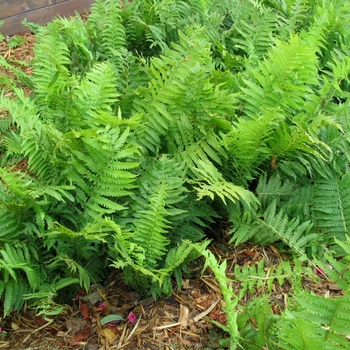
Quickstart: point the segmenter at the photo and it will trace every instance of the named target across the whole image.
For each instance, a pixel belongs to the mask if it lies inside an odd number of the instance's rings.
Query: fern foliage
[[[299,219],[291,219],[291,221],[283,210],[277,212],[276,207],[276,201],[272,201],[267,208],[265,212],[261,213],[262,216],[257,216],[248,212],[244,213],[242,217],[242,221],[239,225],[232,238],[238,244],[247,240],[251,239],[260,243],[261,244],[270,244],[277,241],[281,241],[291,248],[297,253],[301,255],[305,254],[305,249],[308,243],[317,238],[317,233],[310,233],[312,226],[311,221],[306,221],[300,224]]]
[[[1,276],[0,295],[4,297],[4,316],[6,316],[13,310],[18,311],[23,305],[23,297],[30,289],[34,289],[38,287],[42,281],[42,277],[39,272],[37,267],[38,261],[32,258],[30,250],[25,245],[11,246],[9,244],[5,244],[4,249],[0,250],[1,257],[0,258],[0,272]]]
[[[303,293],[297,298],[301,307],[301,311],[298,311],[309,321],[306,323],[315,324],[319,327],[315,337],[323,340],[328,346],[328,348],[341,349],[345,349],[348,345],[348,341],[347,337],[348,333],[349,317],[348,318],[349,310],[349,296],[347,292],[344,296],[335,299],[327,299]],[[291,341],[291,335],[289,341]]]
[[[135,177],[129,170],[137,166],[137,162],[124,161],[125,158],[132,159],[136,151],[131,147],[124,147],[129,133],[127,128],[121,135],[118,128],[111,129],[108,127],[104,130],[99,130],[97,133],[88,131],[85,136],[81,135],[83,144],[82,148],[85,152],[76,149],[72,155],[72,164],[76,170],[78,175],[76,179],[72,178],[73,184],[75,180],[77,184],[84,191],[83,214],[89,216],[94,217],[106,213],[112,213],[124,209],[123,205],[118,203],[115,199],[130,194],[128,190],[133,187],[132,183]],[[84,175],[90,180],[87,184],[84,180]]]
[[[295,260],[294,263],[287,261],[280,262],[277,267],[272,267],[266,266],[264,259],[261,259],[257,265],[239,267],[241,266],[235,264],[234,273],[235,279],[239,281],[242,289],[240,291],[239,295],[241,299],[248,292],[253,295],[258,289],[264,289],[268,293],[272,291],[274,287],[273,285],[276,280],[281,287],[286,280],[293,280],[294,285],[301,285],[301,280],[302,272],[302,266],[299,260]]]
[[[350,175],[347,170],[344,175],[338,179],[336,178],[320,180],[315,184],[315,196],[313,209],[314,219],[320,229],[324,232],[326,236],[329,235],[334,237],[343,238],[347,234],[349,234],[350,214],[350,209],[349,205],[350,201],[349,185],[350,181]],[[327,202],[328,203],[327,207],[323,204]]]
[[[31,75],[27,75],[1,57],[0,65],[13,72],[16,79],[4,79],[5,86],[0,95],[0,296],[4,302],[5,315],[20,308],[24,300],[48,316],[60,311],[57,296],[77,285],[89,290],[90,283],[103,281],[110,268],[122,268],[126,280],[141,292],[156,297],[171,294],[174,280],[181,287],[183,267],[192,259],[204,254],[226,295],[225,301],[237,308],[240,295],[235,298],[224,276],[225,264],[218,265],[207,251],[206,230],[220,218],[231,223],[232,242],[237,245],[249,240],[262,245],[273,244],[292,253],[298,262],[335,265],[330,275],[344,290],[344,298],[323,302],[332,313],[321,314],[322,299],[302,294],[299,306],[278,318],[268,313],[266,303],[260,307],[267,313],[258,317],[254,306],[246,308],[259,325],[257,332],[235,311],[226,330],[232,333],[232,344],[239,344],[238,323],[242,324],[242,334],[252,333],[260,347],[301,348],[297,334],[309,346],[311,340],[344,346],[344,338],[337,306],[347,308],[347,237],[350,223],[349,192],[350,133],[349,112],[350,73],[348,24],[349,4],[344,0],[330,2],[320,1],[258,0],[250,1],[150,0],[121,2],[96,0],[87,18],[56,19],[45,27],[28,24],[37,36]],[[262,286],[271,290],[273,280],[281,283],[304,271],[304,265],[285,262],[267,277],[264,264],[235,270],[236,277],[246,291]],[[305,314],[310,303],[310,320],[300,319],[298,312]],[[305,325],[320,329],[315,336],[305,330]],[[275,334],[285,326],[289,334]],[[330,253],[321,256],[326,246]]]

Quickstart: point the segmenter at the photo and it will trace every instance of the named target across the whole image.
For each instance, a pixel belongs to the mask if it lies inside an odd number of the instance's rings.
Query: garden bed
[[[42,116],[50,118],[62,117],[64,112],[56,115],[56,112],[61,106],[60,101],[53,100],[48,108],[45,104],[47,101],[45,93],[50,93],[53,86],[61,84],[57,91],[64,96],[63,101],[67,109],[61,109],[65,111],[75,103],[72,113],[67,113],[67,119],[79,110],[82,99],[87,106],[93,98],[96,85],[103,85],[109,78],[111,82],[105,91],[115,98],[120,96],[108,87],[113,86],[113,74],[120,74],[119,78],[125,77],[125,86],[121,85],[117,88],[123,89],[133,79],[136,77],[135,81],[120,94],[123,96],[119,102],[126,114],[130,113],[130,119],[127,118],[124,121],[131,129],[138,125],[137,118],[133,119],[132,108],[141,111],[140,114],[145,115],[151,119],[145,121],[156,128],[145,130],[150,133],[145,136],[153,136],[157,132],[162,136],[158,138],[162,140],[165,134],[162,123],[157,124],[160,117],[165,125],[171,118],[166,110],[168,109],[176,114],[176,110],[172,110],[172,98],[180,95],[179,104],[184,108],[190,108],[188,115],[193,118],[193,123],[188,128],[199,137],[196,145],[201,144],[199,141],[206,140],[208,130],[218,131],[217,136],[226,133],[234,124],[236,126],[243,123],[242,130],[233,135],[229,142],[238,142],[238,146],[230,149],[240,162],[242,183],[236,187],[237,178],[232,182],[227,181],[209,161],[206,164],[195,159],[200,169],[194,169],[199,172],[193,176],[192,169],[187,183],[186,195],[181,195],[173,189],[183,186],[173,186],[174,178],[165,171],[169,185],[164,193],[169,192],[174,193],[180,198],[179,201],[184,199],[189,192],[194,196],[192,198],[195,203],[207,196],[210,198],[206,203],[209,203],[217,210],[223,207],[225,211],[230,206],[226,204],[229,202],[237,203],[242,200],[242,196],[246,198],[249,205],[241,207],[245,210],[249,207],[250,213],[255,220],[251,222],[251,231],[240,230],[244,228],[245,221],[240,222],[241,227],[239,225],[233,230],[232,228],[246,214],[242,211],[241,216],[231,217],[230,223],[227,222],[224,215],[214,215],[212,211],[211,224],[206,224],[205,237],[211,240],[207,254],[212,253],[217,258],[218,264],[212,262],[209,266],[210,256],[208,254],[206,261],[203,256],[188,264],[182,277],[182,285],[177,284],[175,277],[171,279],[172,293],[168,297],[162,297],[155,301],[153,298],[147,297],[138,292],[125,282],[125,278],[132,282],[136,282],[130,277],[130,269],[127,277],[119,267],[128,265],[121,264],[121,259],[116,253],[122,251],[116,249],[113,256],[113,246],[108,246],[103,237],[97,235],[106,232],[114,239],[114,233],[119,232],[115,227],[115,222],[105,221],[97,229],[93,227],[87,234],[81,227],[90,227],[94,215],[100,219],[103,215],[109,215],[109,204],[118,212],[117,200],[114,202],[110,198],[112,198],[107,190],[107,195],[98,199],[92,209],[87,206],[83,211],[84,205],[90,201],[82,200],[76,204],[69,191],[72,191],[81,185],[81,182],[74,188],[66,184],[60,188],[61,192],[55,191],[57,187],[48,187],[50,191],[48,196],[56,206],[50,213],[54,217],[62,206],[59,203],[62,197],[59,196],[67,196],[67,205],[73,212],[72,216],[77,216],[85,210],[84,216],[92,220],[85,222],[85,226],[77,224],[76,231],[71,228],[76,222],[66,220],[65,211],[62,216],[56,215],[66,226],[56,223],[50,227],[52,235],[57,235],[57,240],[62,239],[69,243],[72,236],[74,239],[84,237],[87,245],[94,240],[101,243],[106,255],[111,254],[110,258],[105,258],[109,265],[113,261],[115,269],[106,266],[106,278],[99,284],[93,284],[88,294],[82,288],[75,291],[76,286],[79,285],[76,278],[71,291],[70,286],[63,290],[70,296],[61,296],[62,311],[57,315],[52,316],[48,315],[48,308],[46,310],[46,319],[29,308],[27,302],[19,312],[12,312],[6,318],[0,319],[0,349],[88,349],[88,350],[97,350],[97,349],[225,349],[230,346],[228,342],[230,330],[232,334],[232,340],[235,327],[227,328],[233,317],[240,316],[240,329],[242,341],[245,341],[246,346],[255,346],[251,337],[254,333],[254,341],[259,342],[262,349],[270,340],[268,335],[269,329],[261,326],[271,322],[272,335],[276,336],[276,328],[273,328],[273,322],[280,319],[282,323],[277,325],[282,327],[286,324],[290,327],[292,323],[285,315],[283,316],[284,310],[293,310],[296,291],[312,292],[313,295],[321,296],[321,299],[325,306],[328,300],[343,300],[342,298],[347,293],[346,287],[342,291],[341,287],[330,279],[328,272],[334,276],[348,273],[346,267],[344,270],[346,259],[343,255],[336,258],[340,260],[333,259],[334,269],[329,264],[323,270],[318,264],[326,264],[325,261],[321,262],[314,260],[309,250],[309,255],[306,253],[306,249],[314,249],[313,252],[321,248],[315,238],[321,237],[322,223],[329,228],[329,222],[326,216],[327,210],[320,209],[320,200],[315,205],[303,200],[308,193],[305,183],[310,180],[309,173],[301,171],[302,179],[297,184],[295,183],[291,179],[296,176],[293,166],[298,163],[288,163],[289,159],[294,162],[295,152],[311,152],[308,155],[312,160],[314,156],[319,162],[322,157],[317,158],[321,154],[313,150],[315,137],[313,138],[297,124],[289,123],[289,119],[283,116],[283,128],[277,130],[275,137],[281,137],[281,132],[286,132],[283,137],[290,137],[294,139],[286,145],[286,151],[280,157],[275,156],[272,149],[274,146],[276,151],[281,147],[274,145],[269,135],[266,135],[266,142],[261,144],[265,147],[260,155],[266,158],[262,160],[253,158],[255,163],[251,165],[251,176],[265,173],[270,177],[271,183],[277,187],[273,193],[278,197],[279,201],[271,199],[271,194],[264,197],[268,190],[261,191],[261,187],[265,186],[267,188],[271,184],[262,176],[259,178],[260,191],[256,184],[245,180],[246,152],[242,158],[237,150],[241,141],[240,137],[244,131],[248,130],[250,132],[254,129],[246,126],[245,122],[249,120],[255,121],[251,110],[258,108],[254,113],[262,113],[264,118],[270,118],[272,114],[266,112],[275,106],[269,105],[270,102],[262,98],[263,103],[267,103],[266,107],[259,111],[260,105],[255,105],[248,103],[252,97],[257,98],[262,88],[258,85],[258,82],[252,83],[255,78],[267,84],[268,79],[275,79],[268,73],[265,82],[257,72],[248,77],[241,76],[240,70],[243,69],[244,59],[239,56],[242,52],[238,50],[238,55],[229,54],[218,45],[215,49],[218,49],[215,57],[217,60],[215,64],[218,65],[221,63],[220,69],[215,70],[210,50],[214,50],[214,46],[209,45],[208,40],[200,30],[188,31],[191,36],[200,43],[204,42],[204,46],[193,45],[191,40],[188,40],[184,33],[181,39],[185,49],[177,47],[177,50],[166,50],[166,56],[159,55],[163,48],[156,39],[156,31],[152,32],[155,37],[150,39],[150,28],[154,30],[152,26],[144,25],[143,22],[136,28],[126,25],[127,20],[135,21],[135,17],[130,16],[122,22],[112,21],[112,26],[117,22],[117,27],[121,32],[129,30],[130,41],[118,43],[119,37],[112,44],[121,45],[122,56],[115,56],[116,50],[105,47],[99,52],[97,46],[86,40],[83,45],[81,42],[75,40],[77,36],[73,35],[70,38],[71,30],[82,30],[81,23],[75,22],[76,27],[69,27],[67,21],[65,27],[68,30],[64,34],[71,40],[69,43],[73,53],[71,62],[65,61],[64,50],[60,51],[62,61],[60,62],[54,60],[57,58],[52,55],[48,55],[48,60],[51,59],[57,63],[57,72],[48,78],[49,75],[40,76],[42,72],[38,67],[37,86],[43,90],[37,91],[42,104],[46,106]],[[28,64],[33,59],[33,46],[37,40],[34,34],[27,33],[6,39],[0,43],[0,55],[13,64],[18,71],[9,68],[0,67],[0,72],[3,80],[0,81],[0,86],[5,97],[8,97],[11,102],[16,97],[15,90],[12,88],[12,82],[17,81],[19,71],[31,75],[32,67]],[[109,122],[105,125],[103,123],[110,120],[113,124],[115,115],[108,115],[109,107],[105,107],[109,100],[107,99],[101,103],[103,110],[100,116],[100,110],[96,107],[100,101],[92,101],[91,110],[88,110],[84,116],[92,124],[85,130],[86,124],[79,124],[82,120],[77,118],[70,121],[74,127],[78,125],[71,133],[70,129],[63,131],[76,139],[70,144],[76,146],[85,137],[87,148],[94,157],[94,147],[89,148],[90,139],[88,137],[91,131],[96,139],[102,135],[98,130],[96,133],[96,125],[93,118],[97,116],[102,118],[98,122],[104,125],[100,129],[106,132],[105,137],[109,135],[108,132],[111,130]],[[153,202],[151,200],[148,208],[147,200],[159,192],[155,191],[147,193],[147,186],[152,186],[152,172],[146,187],[138,183],[141,194],[129,197],[139,199],[130,207],[130,220],[120,221],[126,225],[133,221],[137,222],[138,219],[139,226],[131,224],[129,230],[134,229],[136,231],[141,227],[140,213],[150,213]],[[289,80],[290,76],[287,75],[288,84],[281,80],[280,89],[286,89],[283,93],[289,94],[289,86],[295,84],[295,91],[301,91],[300,96],[296,92],[291,93],[291,98],[283,101],[285,113],[291,113],[290,120],[299,112],[295,102],[305,97],[303,94],[308,94],[309,92],[305,87],[307,84],[304,81],[308,81],[309,76],[296,74],[295,80]],[[18,162],[16,157],[13,159],[11,164],[5,164],[4,176],[14,173],[21,179],[22,174],[32,177],[33,183],[40,177],[31,173],[36,164],[32,163],[28,166],[28,159],[31,154],[23,152],[24,156]],[[222,155],[221,148],[222,145],[209,143],[203,148],[204,157],[211,157],[215,160],[214,162],[228,178],[232,175],[232,169],[225,166],[228,161],[223,155],[222,160],[220,158]],[[161,201],[164,211],[160,211],[160,234],[168,227],[165,218],[171,219],[169,213],[180,216],[186,211],[172,206],[178,204],[177,200],[165,199]],[[66,149],[63,147],[62,158],[72,151],[71,158],[67,158],[69,161],[74,158],[75,163],[73,165],[79,165],[77,174],[81,171],[91,175],[95,169],[90,171],[85,170],[91,165],[86,157],[81,156],[79,145],[73,151],[68,147]],[[264,235],[279,233],[264,246],[248,242],[236,245],[232,241],[232,233],[234,232],[236,241],[244,241],[244,237],[239,235],[240,232],[251,235],[257,241],[264,240]],[[283,55],[290,50],[299,50],[301,46],[297,40],[292,39],[274,46],[276,55],[283,51]],[[240,97],[241,104],[236,106],[226,105],[226,96],[230,96],[231,101],[236,101],[235,85],[237,82],[244,82],[245,85],[241,87],[243,92],[248,92],[246,98],[248,102],[246,104],[245,97]],[[135,255],[131,245],[144,244],[141,239],[131,242],[129,232],[120,230],[120,234],[123,235],[125,245],[136,262],[141,254]],[[313,341],[313,335],[318,342],[325,333],[325,327],[322,319],[322,323],[305,323],[317,332],[306,334]],[[271,50],[268,54],[261,54],[261,62],[254,56],[252,62],[255,60],[256,68],[266,64],[266,71],[269,70],[268,62],[273,61],[276,57]],[[130,60],[130,66],[122,66],[119,59],[121,57],[126,60],[131,58],[131,52],[138,52],[140,49],[145,49],[145,54],[151,55],[143,60],[143,57],[139,56]],[[302,160],[299,170],[305,165],[309,172],[314,171],[313,176],[324,180],[318,172],[319,168],[312,162],[308,163]],[[339,96],[334,92],[334,102],[331,99],[324,101],[324,104],[330,103],[329,110],[322,111],[326,116],[330,109],[333,113],[340,98],[343,98],[341,94]],[[305,44],[308,50],[308,57],[313,59],[309,63],[312,66],[309,71],[317,75],[321,70],[312,69],[316,67],[316,54]],[[348,335],[344,333],[339,333],[340,326],[335,331],[332,329],[332,334],[338,337],[336,340],[343,344],[345,343]],[[173,151],[174,153],[171,161],[178,157],[178,151],[172,148],[180,140],[175,138],[167,147],[169,147],[167,154]],[[150,164],[162,163],[162,166],[166,167],[168,158],[157,155]],[[97,30],[88,32],[101,41],[111,39],[109,36],[111,32],[106,30],[106,38],[100,37]],[[203,77],[197,83],[203,84],[199,89],[188,77],[190,76],[197,80],[196,72],[199,70]],[[9,104],[7,109],[0,109],[0,118],[8,119],[10,107],[17,107]],[[211,108],[212,103],[217,103],[218,97],[222,102],[216,106],[226,118],[219,116]],[[147,274],[151,271],[156,281],[158,276],[155,274],[163,269],[159,268],[159,271],[154,272],[153,260],[150,260]],[[87,186],[82,186],[92,198],[94,196],[88,191],[96,179],[92,175]],[[297,205],[287,202],[295,193],[299,194],[300,201]],[[309,322],[306,318],[298,316],[299,309],[294,315],[296,324],[300,325],[298,322]],[[19,86],[24,87],[23,97],[31,95],[31,89],[24,84],[19,83]],[[224,23],[218,27],[230,31],[231,22],[225,18]],[[324,214],[324,217],[318,215],[317,228],[310,226],[311,219],[314,219],[320,212]],[[140,265],[134,264],[135,272],[145,271],[142,258]],[[257,201],[254,201],[253,196],[259,197],[261,208],[254,213],[252,208],[255,208]],[[118,68],[115,71],[104,60],[108,56]],[[145,77],[143,74],[147,65],[149,80],[152,77],[151,83],[144,84]],[[131,142],[137,143],[139,135],[145,135],[144,129],[141,128]],[[130,161],[125,163],[123,170],[133,169],[136,165]],[[139,43],[134,41],[134,35],[139,35],[147,40]],[[187,85],[184,91],[181,90],[185,84],[182,84],[184,78],[192,90],[190,94],[187,91]],[[153,146],[146,142],[138,148],[149,147],[149,153],[153,152]],[[98,73],[105,69],[106,79],[101,82]],[[295,70],[305,70],[304,64],[295,63]],[[53,125],[48,123],[49,135],[61,135],[58,129],[52,134],[50,127]],[[251,145],[252,138],[247,138],[247,143],[245,144],[249,150],[254,151]],[[280,124],[277,123],[277,119],[270,124],[271,132],[275,132],[275,126]],[[308,197],[309,201],[319,198],[325,199],[315,192],[315,196],[311,195]],[[92,27],[102,25],[96,16],[93,20]],[[204,215],[197,221],[196,210],[194,210],[194,223],[208,218]],[[296,337],[291,340],[283,337],[278,340],[292,344]],[[105,14],[101,4],[100,8],[95,8],[110,19],[108,10]],[[33,201],[40,197],[41,191],[38,196],[35,187],[30,194],[35,193]],[[44,71],[45,60],[43,58],[46,53],[41,52],[41,63]],[[175,116],[171,124],[172,131],[178,124]],[[222,90],[222,86],[232,84],[232,90]],[[15,302],[6,295],[6,303],[15,305]],[[310,107],[312,98],[305,98],[305,105]],[[135,155],[125,147],[125,153],[131,158]],[[169,85],[163,82],[174,73],[174,80],[168,81]],[[18,125],[12,125],[5,132],[11,133]],[[280,90],[274,88],[271,91],[271,96],[280,93]],[[53,150],[55,153],[62,149],[59,142]],[[200,123],[209,123],[213,127],[202,128]],[[169,96],[163,95],[164,90],[174,83],[168,91]],[[218,155],[214,155],[210,147],[217,147]],[[146,47],[145,43],[154,40],[154,46]],[[231,65],[232,72],[225,71],[225,65]],[[234,107],[237,119],[232,119],[231,113]],[[343,281],[341,277],[338,282],[346,286],[347,277]],[[347,179],[345,176],[340,181],[338,175],[335,176],[336,183]],[[150,169],[148,167],[142,169],[140,177]],[[118,19],[120,9],[114,11],[115,18]],[[124,173],[126,182],[133,176]],[[52,248],[56,242],[48,241],[47,245]],[[318,185],[320,189],[322,186],[327,187],[320,179]],[[316,86],[316,82],[310,80],[308,86]],[[96,209],[102,213],[100,217],[92,211]],[[195,57],[201,62],[196,62],[192,65],[191,60]],[[80,64],[80,59],[86,59],[88,64]],[[323,130],[323,123],[313,127]],[[294,142],[300,142],[298,148],[293,149]],[[220,81],[227,78],[232,80],[223,84]],[[46,232],[41,232],[41,238],[46,239]],[[220,275],[220,267],[224,268],[224,276]],[[310,303],[310,310],[314,304],[311,304],[312,297],[306,301]],[[138,102],[131,108],[133,98]],[[331,132],[334,134],[342,128],[336,130],[331,128]],[[316,147],[325,145],[315,141]],[[64,265],[62,269],[62,274],[68,270]],[[67,66],[73,73],[66,74]],[[101,137],[101,143],[104,147],[105,138]],[[147,141],[155,142],[157,139],[148,138]],[[335,313],[334,319],[339,320],[340,316]],[[201,98],[193,98],[193,94],[198,94]],[[345,201],[344,211],[349,211]],[[117,230],[111,235],[111,227]],[[178,242],[173,245],[176,247],[183,243]],[[170,33],[172,38],[176,37],[171,30]],[[150,107],[149,99],[155,104]],[[341,246],[346,253],[345,243]],[[55,305],[55,313],[57,314],[58,305]],[[102,63],[96,63],[102,56]],[[245,74],[251,74],[250,67]],[[306,190],[298,192],[305,185]],[[198,191],[198,198],[192,194]],[[335,243],[329,239],[329,246]],[[116,114],[119,116],[119,109],[115,109]],[[232,78],[237,73],[237,81]],[[141,100],[140,96],[146,96],[145,100]],[[314,182],[310,181],[310,187],[314,186]],[[169,203],[166,211],[164,203]],[[291,207],[295,209],[295,213],[289,210]],[[227,296],[235,296],[229,301]],[[232,310],[228,309],[232,300]],[[184,72],[181,69],[188,63]],[[63,130],[66,124],[59,125]],[[7,183],[1,178],[2,185]],[[67,79],[71,85],[65,85]],[[144,204],[147,210],[141,210]],[[301,221],[294,219],[298,215]],[[339,238],[343,232],[339,229]],[[130,51],[123,51],[127,46]],[[177,116],[182,118],[187,113]],[[266,146],[271,141],[271,148]],[[284,183],[279,176],[284,176]],[[338,214],[339,208],[332,215]],[[270,231],[263,231],[268,226]],[[117,245],[121,242],[111,241]],[[319,337],[318,330],[323,332]],[[87,46],[91,51],[87,54]],[[72,276],[76,277],[77,273],[72,273]],[[188,99],[192,104],[185,103]],[[187,136],[180,132],[181,137]],[[83,284],[81,275],[80,286]],[[152,48],[154,57],[150,54]],[[325,108],[324,105],[320,105],[319,108]],[[82,193],[77,191],[77,197]],[[193,126],[199,127],[197,129],[192,129]],[[232,73],[239,66],[236,73]],[[192,163],[193,160],[184,159]],[[199,175],[204,173],[203,179]],[[128,257],[127,255],[122,255],[122,258]],[[73,258],[69,262],[74,264]],[[271,15],[269,11],[264,14]],[[257,119],[259,123],[263,118]],[[84,161],[88,164],[86,169]],[[210,169],[206,174],[205,169]],[[42,205],[44,200],[37,205]],[[234,301],[239,301],[235,306]],[[101,155],[104,155],[102,147]],[[62,167],[64,175],[65,167]],[[9,246],[9,252],[13,248]],[[303,297],[307,298],[306,294],[303,294]],[[344,298],[344,304],[348,300]],[[289,168],[285,166],[292,164]],[[43,199],[47,193],[44,192]],[[102,201],[104,205],[99,206]],[[42,168],[39,168],[39,175]],[[40,191],[45,185],[39,188]],[[212,198],[220,199],[215,201]],[[219,265],[224,262],[226,265]],[[137,66],[141,62],[141,67]],[[271,84],[276,84],[275,80]],[[202,119],[202,115],[207,117]],[[265,131],[265,127],[260,130]],[[92,243],[90,248],[94,248]],[[146,278],[142,280],[148,282]],[[56,281],[51,281],[53,285]],[[50,37],[53,41],[54,36]],[[2,158],[5,153],[0,155]],[[235,157],[229,158],[230,161]],[[165,16],[165,13],[159,12]],[[345,165],[339,161],[339,164]],[[276,209],[276,206],[282,206]],[[303,330],[299,327],[300,332]],[[31,227],[35,226],[36,222]],[[152,111],[155,115],[152,115]],[[162,148],[165,144],[162,144]]]

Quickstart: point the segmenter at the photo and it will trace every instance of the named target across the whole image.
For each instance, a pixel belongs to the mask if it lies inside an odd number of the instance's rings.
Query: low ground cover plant
[[[16,78],[8,81],[0,97],[0,276],[0,295],[4,301],[4,314],[20,309],[25,301],[47,316],[60,312],[60,295],[79,287],[89,289],[91,283],[102,281],[111,268],[123,269],[126,281],[139,291],[157,298],[172,293],[172,277],[181,286],[182,271],[190,261],[203,254],[223,290],[229,322],[224,328],[231,336],[225,345],[231,348],[314,349],[317,343],[324,349],[346,349],[350,315],[348,262],[350,247],[348,237],[350,221],[349,83],[350,61],[349,25],[350,7],[347,1],[242,1],[156,0],[124,2],[96,0],[86,21],[79,16],[69,19],[58,19],[45,26],[28,25],[37,35],[32,75],[26,75],[0,57],[0,64],[13,72]],[[282,283],[288,277],[295,285],[292,307],[279,315],[273,314],[265,297],[246,306],[242,314],[238,305],[240,295],[233,295],[224,272],[225,265],[217,262],[208,250],[207,228],[221,218],[231,223],[232,245],[250,241],[263,245],[273,244],[293,254],[296,260],[283,262],[272,278]],[[336,299],[323,299],[302,290],[301,276],[315,266],[320,267],[343,289],[343,295]],[[255,288],[248,277],[253,273],[264,279],[262,264],[254,269],[235,272],[244,289]],[[10,89],[17,98],[9,98],[5,91]],[[28,97],[24,92],[24,85],[33,91]],[[254,328],[249,319],[256,319]]]

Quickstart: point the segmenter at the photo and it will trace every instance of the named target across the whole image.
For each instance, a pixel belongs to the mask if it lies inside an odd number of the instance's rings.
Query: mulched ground
[[[203,261],[199,260],[190,269],[189,277],[184,278],[181,291],[174,286],[174,292],[170,297],[156,301],[151,298],[144,299],[124,283],[122,272],[116,271],[109,276],[106,286],[93,286],[89,296],[82,293],[67,306],[64,313],[54,318],[52,322],[47,322],[41,317],[37,317],[33,311],[25,308],[19,313],[15,313],[1,322],[3,330],[7,332],[7,337],[0,341],[0,349],[51,349],[84,349],[88,350],[109,349],[148,349],[152,350],[165,349],[220,349],[219,339],[225,336],[220,329],[209,322],[208,318],[225,324],[226,316],[223,311],[224,303],[220,289],[211,271],[207,270],[203,272]],[[274,246],[262,247],[249,243],[234,247],[223,242],[210,245],[212,250],[217,256],[228,260],[227,276],[234,279],[233,268],[236,264],[243,266],[257,264],[262,258],[272,268],[284,258]],[[291,286],[288,282],[281,286],[276,283],[270,297],[272,310],[278,314],[285,306]],[[330,293],[329,285],[326,280],[304,279],[304,287],[321,295]],[[125,319],[115,324],[111,323],[101,326],[100,322],[103,317],[115,313]],[[266,292],[263,287],[252,295],[247,293],[241,304],[246,304],[253,298]],[[240,284],[233,282],[233,289],[238,295]]]
[[[93,286],[90,294],[86,295],[82,292],[66,306],[63,313],[48,322],[26,307],[20,313],[15,313],[4,319],[0,318],[0,349],[25,349],[29,350],[82,349],[88,350],[111,349],[148,349],[152,350],[163,349],[220,349],[219,339],[226,335],[216,326],[209,322],[208,318],[224,324],[226,320],[223,298],[219,286],[210,270],[203,271],[203,261],[199,260],[190,266],[189,276],[184,276],[182,289],[178,290],[175,284],[173,294],[168,298],[156,301],[150,298],[144,299],[136,292],[124,283],[121,271],[115,271],[109,276],[105,286]],[[234,280],[233,269],[235,265],[245,266],[257,264],[262,258],[271,269],[288,256],[279,252],[275,246],[262,247],[249,243],[234,247],[228,244],[228,226],[221,224],[211,232],[215,237],[215,243],[211,244],[210,249],[220,260],[227,259],[227,275]],[[29,74],[31,68],[26,65],[32,58],[35,36],[29,33],[23,33],[24,43],[15,48],[8,48],[9,38],[0,43],[0,54],[10,62],[22,61],[16,66]],[[270,297],[272,310],[278,314],[286,305],[291,286],[287,281],[282,287],[276,282]],[[304,287],[318,294],[327,296],[333,293],[340,293],[326,279],[319,276],[318,278],[304,278]],[[101,325],[101,318],[113,314],[121,315],[124,319],[115,324],[109,323]],[[267,289],[261,288],[252,295],[247,293],[241,303],[246,304],[253,298],[265,293]],[[12,72],[0,67],[0,75],[13,77]],[[238,295],[240,284],[233,282],[233,289]],[[6,91],[7,96],[11,96],[12,92]]]

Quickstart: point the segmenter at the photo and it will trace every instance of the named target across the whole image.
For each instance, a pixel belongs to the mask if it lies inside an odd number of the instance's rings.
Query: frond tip
[[[206,162],[199,160],[200,168],[193,169],[197,175],[197,179],[190,182],[194,184],[194,188],[197,192],[198,200],[200,200],[204,197],[209,196],[213,200],[216,194],[226,205],[226,198],[232,202],[241,201],[248,207],[253,206],[258,202],[256,198],[252,192],[225,180],[223,176],[214,165],[210,162]]]

